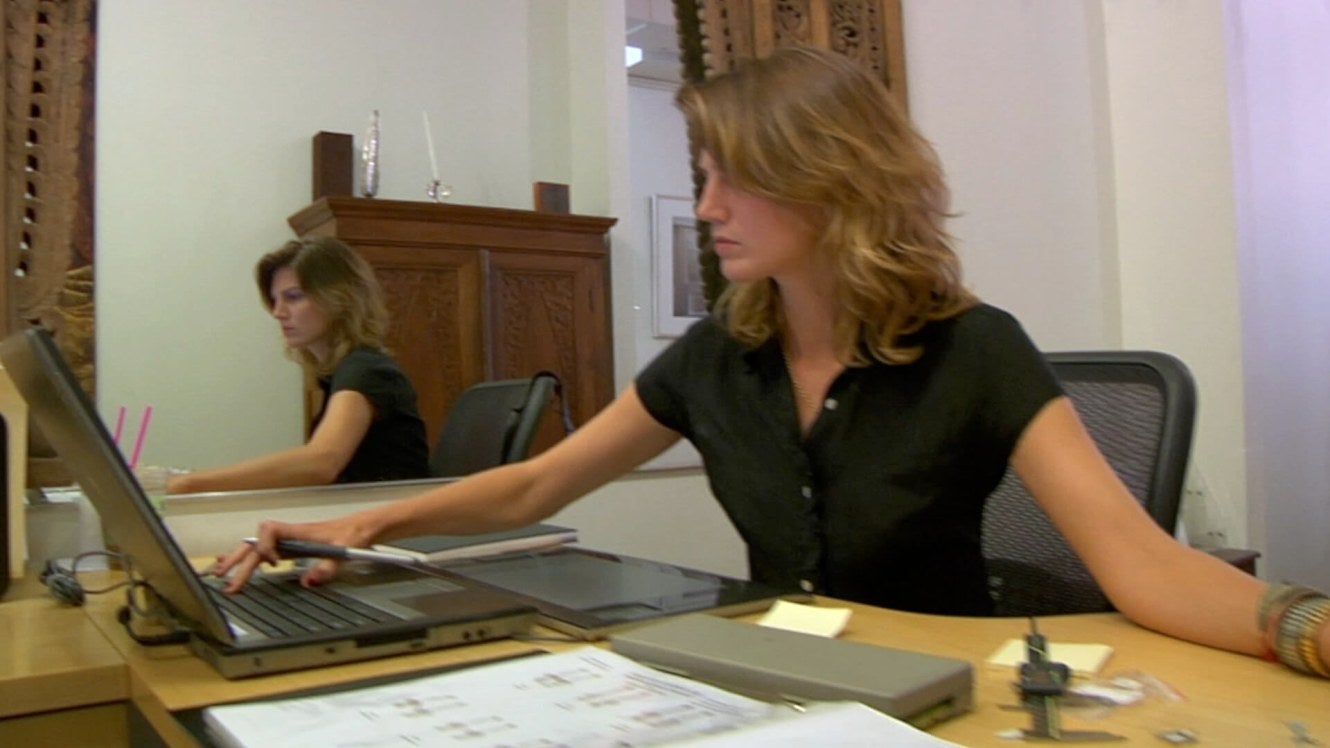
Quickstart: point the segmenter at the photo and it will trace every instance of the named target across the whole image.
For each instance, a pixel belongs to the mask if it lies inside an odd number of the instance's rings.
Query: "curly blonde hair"
[[[834,330],[836,353],[844,365],[862,366],[874,359],[886,363],[907,363],[919,358],[921,347],[907,339],[929,321],[953,316],[978,301],[962,284],[960,265],[943,225],[948,215],[949,196],[937,157],[929,143],[917,133],[881,81],[837,52],[791,46],[712,79],[682,87],[675,100],[684,115],[694,159],[705,150],[733,183],[744,191],[772,199],[815,206],[826,218],[817,251],[827,258],[835,279],[839,311]],[[714,309],[734,337],[754,347],[784,330],[778,286],[772,279],[729,284]]]
[[[261,301],[270,313],[275,305],[271,290],[273,277],[280,268],[289,267],[293,269],[303,291],[327,317],[330,355],[327,361],[320,363],[306,350],[293,351],[292,355],[309,371],[318,376],[327,376],[354,348],[365,347],[383,350],[389,317],[380,287],[370,266],[344,242],[331,237],[315,237],[289,241],[278,249],[263,256],[257,264],[255,274]]]

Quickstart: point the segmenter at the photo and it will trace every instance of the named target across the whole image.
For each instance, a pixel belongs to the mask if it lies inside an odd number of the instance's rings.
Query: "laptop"
[[[462,579],[513,595],[539,609],[539,623],[582,640],[595,641],[618,631],[688,613],[705,612],[722,616],[734,616],[767,610],[777,599],[808,600],[812,596],[795,587],[785,588],[636,557],[575,546],[562,546],[549,549],[473,558],[443,563],[439,567]]]
[[[136,574],[155,592],[188,635],[189,647],[228,679],[335,664],[503,638],[528,631],[536,620],[535,608],[508,595],[420,569],[360,562],[345,565],[335,582],[311,590],[301,586],[296,571],[256,575],[241,597],[220,592],[222,581],[197,574],[131,472],[88,397],[76,381],[49,333],[32,327],[0,342],[0,360],[29,406],[29,412],[100,515],[106,533],[117,540]]]

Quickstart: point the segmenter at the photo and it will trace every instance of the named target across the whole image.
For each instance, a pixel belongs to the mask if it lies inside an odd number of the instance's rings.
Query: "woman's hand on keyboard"
[[[241,590],[262,564],[276,564],[282,559],[276,548],[278,540],[303,540],[355,547],[358,543],[351,539],[345,518],[337,520],[311,523],[288,523],[266,520],[260,523],[256,537],[244,540],[229,552],[217,555],[215,562],[207,572],[213,575],[227,578],[226,592]],[[327,582],[334,578],[339,564],[336,560],[320,559],[304,570],[300,581],[306,586],[313,586]]]

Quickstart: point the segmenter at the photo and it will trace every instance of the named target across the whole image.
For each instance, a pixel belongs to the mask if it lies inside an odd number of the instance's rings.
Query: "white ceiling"
[[[628,76],[633,77],[675,83],[682,82],[672,0],[625,0],[626,34],[626,45],[641,48],[643,55],[642,61],[628,69]]]

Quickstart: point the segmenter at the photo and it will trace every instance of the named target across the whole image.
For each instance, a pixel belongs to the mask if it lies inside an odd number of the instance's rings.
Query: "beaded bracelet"
[[[1261,657],[1268,661],[1282,661],[1279,645],[1280,631],[1280,623],[1290,608],[1306,598],[1321,596],[1315,589],[1309,587],[1288,582],[1280,582],[1269,587],[1260,600],[1257,612],[1257,629],[1262,632],[1264,647]]]
[[[1260,600],[1257,612],[1257,628],[1263,632],[1269,632],[1273,624],[1279,620],[1290,605],[1300,599],[1308,596],[1321,594],[1313,588],[1298,584],[1283,581],[1276,584],[1271,584]]]
[[[1296,670],[1330,678],[1330,666],[1319,657],[1319,633],[1330,620],[1330,597],[1315,595],[1302,598],[1288,607],[1279,622],[1276,640],[1276,651],[1281,662]]]

